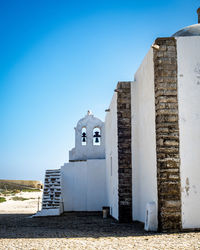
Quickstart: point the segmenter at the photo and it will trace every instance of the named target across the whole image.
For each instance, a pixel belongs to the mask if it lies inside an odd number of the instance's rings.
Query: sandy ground
[[[40,208],[41,208],[42,192],[22,192],[13,196],[4,196],[7,200],[6,202],[0,203],[0,214],[33,214],[37,212],[38,208],[38,197],[40,198],[39,201]],[[20,201],[16,201],[12,200],[13,197],[17,197],[15,196],[19,197],[28,198],[28,200]]]
[[[30,192],[32,193],[22,192],[24,193],[14,195],[30,199],[23,201],[13,201],[10,196],[8,201],[0,204],[0,250],[16,249],[39,250],[43,249],[47,250],[72,249],[114,249],[121,250],[134,249],[138,250],[151,249],[200,249],[200,232],[165,233],[152,233],[144,231],[144,225],[141,223],[119,223],[115,220],[111,218],[105,219],[102,218],[102,213],[64,213],[63,215],[56,217],[44,217],[32,218],[32,216],[37,210],[37,206],[38,196],[42,197],[42,192]]]

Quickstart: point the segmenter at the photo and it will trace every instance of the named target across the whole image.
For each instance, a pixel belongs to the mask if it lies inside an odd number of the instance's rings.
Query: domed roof
[[[188,36],[200,36],[200,24],[195,24],[193,25],[192,25],[185,27],[182,29],[178,31],[174,34],[172,35],[173,37]]]
[[[185,27],[182,29],[178,31],[174,34],[171,36],[174,37],[191,36],[200,36],[200,8],[197,9],[198,19],[198,24],[196,24]]]

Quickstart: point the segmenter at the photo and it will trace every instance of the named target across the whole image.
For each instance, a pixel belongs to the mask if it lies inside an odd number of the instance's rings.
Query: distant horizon
[[[154,41],[158,37],[168,37],[186,26],[197,23],[197,16],[196,11],[199,6],[199,1],[195,0],[189,1],[172,0],[166,1],[103,1],[99,2],[89,1],[78,1],[74,2],[66,1],[29,1],[22,0],[18,1],[0,2],[1,53],[0,82],[0,111],[1,117],[0,142],[0,155],[1,179],[20,180],[37,180],[44,181],[44,174],[46,169],[56,169],[68,161],[68,151],[73,148],[75,139],[74,128],[79,119],[85,116],[87,110],[92,110],[94,115],[104,121],[105,117],[105,111],[109,105],[118,81],[134,81],[134,75]]]

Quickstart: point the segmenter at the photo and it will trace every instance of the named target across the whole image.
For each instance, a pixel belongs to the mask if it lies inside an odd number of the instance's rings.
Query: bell
[[[95,131],[95,133],[94,137],[100,137],[99,132],[97,131]]]
[[[86,142],[86,133],[84,131],[82,134],[82,142]]]
[[[99,143],[99,138],[97,136],[95,139],[95,143]]]

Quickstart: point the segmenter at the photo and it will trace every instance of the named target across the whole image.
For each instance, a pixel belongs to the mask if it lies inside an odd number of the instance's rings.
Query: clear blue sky
[[[112,1],[94,0],[90,1],[34,0],[0,0],[0,30],[1,36],[0,45],[0,178],[13,179],[32,179],[43,180],[45,169],[54,168],[59,168],[63,163],[68,161],[68,152],[74,145],[74,127],[79,119],[85,115],[90,108],[96,116],[104,120],[105,114],[104,110],[108,107],[118,80],[133,80],[134,74],[156,37],[169,36],[183,27],[197,22],[196,10],[199,6],[199,0],[135,1]]]

